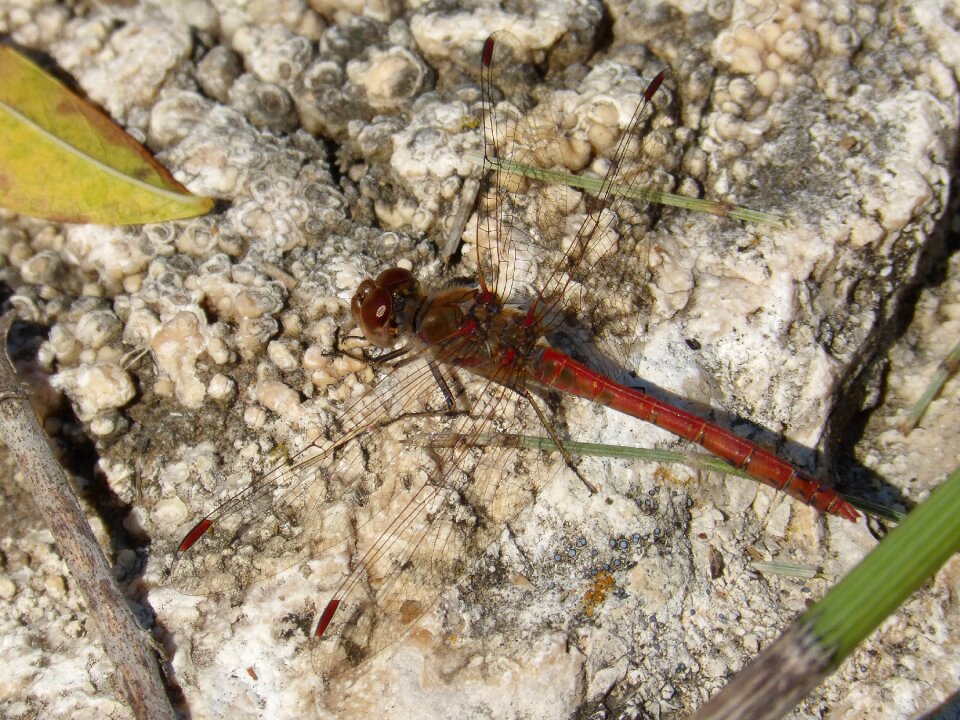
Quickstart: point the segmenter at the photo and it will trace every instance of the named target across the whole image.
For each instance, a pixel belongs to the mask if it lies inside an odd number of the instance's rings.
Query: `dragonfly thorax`
[[[461,287],[446,290],[431,294],[423,303],[416,318],[415,327],[417,337],[425,346],[433,346],[455,336],[463,338],[474,336],[477,324],[474,317],[476,289]]]

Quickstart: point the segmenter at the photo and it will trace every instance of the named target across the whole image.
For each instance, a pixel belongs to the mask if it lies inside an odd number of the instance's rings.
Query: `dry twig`
[[[98,626],[106,650],[119,672],[123,693],[138,719],[171,720],[176,717],[168,699],[148,636],[139,625],[113,577],[110,566],[87,521],[67,477],[55,459],[32,406],[22,390],[6,349],[6,339],[15,315],[9,311],[0,321],[0,337],[3,341],[3,351],[0,355],[0,437],[14,454],[21,469],[29,492],[35,500],[54,536],[56,544],[83,596],[91,616]]]

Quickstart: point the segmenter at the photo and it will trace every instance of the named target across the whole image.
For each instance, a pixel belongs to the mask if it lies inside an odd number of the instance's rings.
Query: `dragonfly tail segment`
[[[538,361],[529,371],[537,381],[561,391],[576,395],[651,423],[701,446],[746,472],[756,479],[824,513],[831,514],[856,522],[860,516],[857,510],[833,490],[822,486],[815,480],[802,474],[772,453],[753,443],[688,412],[658,400],[637,390],[619,384],[579,363],[561,352],[548,348],[541,351]]]

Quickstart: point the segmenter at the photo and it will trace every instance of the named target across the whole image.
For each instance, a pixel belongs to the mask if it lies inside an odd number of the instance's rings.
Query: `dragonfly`
[[[374,365],[384,372],[373,390],[353,401],[320,438],[228,499],[189,530],[180,542],[172,571],[174,584],[185,592],[204,594],[243,586],[297,564],[334,554],[335,585],[324,571],[319,581],[331,586],[310,630],[317,670],[328,678],[353,668],[397,641],[435,602],[441,592],[465,574],[503,530],[562,468],[569,468],[591,493],[597,490],[568,454],[550,401],[558,395],[573,395],[653,424],[702,447],[759,480],[824,513],[856,521],[859,513],[840,495],[753,442],[618,380],[604,348],[583,350],[581,359],[559,348],[582,339],[602,271],[629,263],[627,219],[640,217],[637,205],[616,189],[643,181],[653,165],[642,140],[654,129],[656,98],[669,73],[659,72],[647,86],[620,139],[608,143],[608,168],[595,198],[538,178],[511,173],[512,164],[548,167],[563,161],[563,123],[535,117],[513,103],[497,101],[500,86],[514,77],[520,51],[515,41],[498,32],[484,42],[481,58],[485,187],[477,210],[473,247],[463,253],[477,280],[432,291],[422,288],[411,269],[393,266],[361,284],[352,298],[351,311],[367,341],[383,352]],[[480,438],[520,436],[545,430],[560,454],[521,450],[508,443],[483,443]]]

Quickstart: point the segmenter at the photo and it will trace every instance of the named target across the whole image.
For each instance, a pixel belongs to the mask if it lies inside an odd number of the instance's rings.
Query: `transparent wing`
[[[381,429],[392,423],[402,424],[411,413],[436,412],[444,408],[443,396],[424,355],[405,362],[378,384],[374,391],[356,400],[325,439],[321,438],[286,463],[261,476],[209,514],[189,532],[180,545],[171,570],[171,583],[183,593],[201,594],[243,587],[279,572],[334,545],[352,533],[357,524],[368,521],[390,503],[399,475],[370,466],[367,460],[371,443]]]
[[[479,378],[465,386],[471,413],[447,418],[444,423],[426,422],[421,433],[434,460],[432,466],[391,498],[391,509],[358,534],[354,568],[326,604],[317,621],[314,662],[319,674],[328,679],[351,669],[396,642],[416,620],[434,604],[440,593],[469,570],[510,520],[533,501],[539,491],[554,475],[563,463],[542,453],[481,446],[483,438],[539,430],[539,421],[531,406],[508,387],[522,382],[513,369],[491,379]],[[411,452],[408,444],[398,451]]]
[[[633,335],[643,292],[636,279],[646,268],[649,249],[645,237],[650,220],[644,200],[629,199],[619,191],[628,186],[663,189],[670,180],[660,168],[671,166],[673,114],[669,105],[675,94],[662,90],[672,84],[670,71],[659,72],[638,97],[634,111],[621,131],[618,119],[622,102],[604,93],[582,96],[570,92],[553,94],[549,100],[527,109],[522,90],[517,87],[518,68],[525,68],[525,52],[510,33],[496,33],[485,44],[481,73],[484,101],[485,192],[480,207],[476,245],[478,265],[489,286],[505,297],[520,297],[533,304],[541,324],[547,331],[575,315],[579,324],[590,323],[584,334],[593,337]],[[597,193],[591,194],[563,185],[554,171],[590,174],[590,168],[604,168]],[[517,94],[513,102],[497,102],[501,86]],[[621,342],[613,340],[609,348],[616,351]]]
[[[172,583],[183,592],[197,594],[241,588],[319,554],[338,543],[348,541],[353,569],[327,603],[329,615],[313,648],[314,664],[323,677],[334,677],[390,646],[435,602],[440,593],[467,572],[509,521],[534,500],[538,491],[562,466],[553,455],[502,447],[483,447],[485,437],[541,432],[540,421],[528,402],[511,388],[524,386],[517,365],[497,369],[490,377],[458,375],[446,361],[468,357],[475,351],[470,340],[454,339],[422,353],[381,380],[373,392],[355,401],[334,431],[335,439],[316,442],[288,464],[262,476],[201,521],[185,538],[172,570]],[[448,388],[456,388],[459,411],[447,412],[434,369]]]

